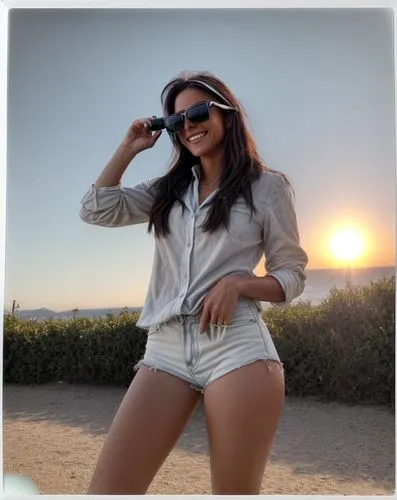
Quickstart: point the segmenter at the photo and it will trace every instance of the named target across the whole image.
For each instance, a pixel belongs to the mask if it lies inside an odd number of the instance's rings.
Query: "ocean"
[[[292,304],[302,301],[309,301],[314,305],[321,303],[328,295],[332,287],[341,288],[346,287],[346,282],[347,278],[346,271],[342,269],[324,269],[322,270],[306,270],[307,277],[305,289],[301,296],[294,300]],[[384,277],[388,277],[395,276],[395,267],[379,267],[375,268],[359,268],[351,270],[350,278],[352,287],[365,286]],[[65,319],[73,317],[73,311],[67,310],[58,312],[44,308],[39,309],[29,310],[17,310],[17,316],[26,319],[34,319],[54,318]],[[79,308],[78,317],[104,317],[109,312],[118,315],[123,309],[123,307],[108,307],[110,308],[87,309]],[[132,306],[127,307],[131,312],[136,311],[140,312],[142,307]],[[262,302],[264,310],[272,306],[268,303]]]
[[[345,269],[319,269],[317,270],[306,270],[307,278],[304,291],[301,296],[293,301],[293,304],[300,300],[309,301],[314,305],[321,303],[329,294],[331,288],[334,286],[339,289],[347,287],[348,274]],[[395,267],[375,267],[371,268],[352,268],[350,272],[350,280],[352,288],[369,285],[372,282],[387,277],[395,276]]]

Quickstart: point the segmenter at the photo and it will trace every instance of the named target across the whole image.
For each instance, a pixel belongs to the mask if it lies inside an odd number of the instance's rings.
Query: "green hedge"
[[[332,289],[329,297],[317,306],[304,303],[281,310],[268,310],[264,317],[286,369],[286,393],[298,396],[314,396],[321,399],[349,403],[368,403],[394,405],[395,393],[395,277],[375,281],[369,286],[356,289]]]
[[[395,355],[395,277],[374,282],[369,286],[356,289],[331,290],[330,296],[319,305],[314,306],[306,302],[280,309],[271,308],[263,313],[263,317],[271,333],[285,368],[287,394],[299,396],[311,396],[325,400],[353,403],[369,403],[394,405]],[[143,356],[146,340],[146,332],[136,327],[138,314],[125,311],[117,316],[109,315],[100,319],[85,319],[30,321],[7,315],[4,322],[4,382],[9,383],[33,384],[57,381],[73,383],[129,385],[134,375],[133,367]]]
[[[29,321],[10,316],[5,316],[4,329],[4,379],[6,383],[35,384],[56,381],[62,381],[72,383],[128,385],[134,376],[133,365],[143,356],[146,340],[146,332],[136,327],[138,315],[122,312],[118,317],[108,313],[106,318],[95,319],[79,318],[67,320],[57,320]]]

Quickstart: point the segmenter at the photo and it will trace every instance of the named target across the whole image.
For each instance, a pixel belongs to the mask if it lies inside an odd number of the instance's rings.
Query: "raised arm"
[[[142,223],[148,221],[150,212],[155,194],[152,189],[152,185],[157,179],[141,183],[133,187],[121,187],[121,180],[125,171],[137,154],[146,149],[153,147],[161,134],[161,131],[153,133],[147,127],[148,118],[133,121],[122,142],[99,176],[97,180],[86,193],[81,201],[80,218],[87,223],[107,227],[118,227]]]

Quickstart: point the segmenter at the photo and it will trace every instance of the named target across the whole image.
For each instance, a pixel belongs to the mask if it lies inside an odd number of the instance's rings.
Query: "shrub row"
[[[395,388],[395,277],[377,281],[369,286],[356,289],[332,289],[329,297],[319,305],[315,306],[305,303],[281,311],[269,310],[264,318],[272,334],[276,346],[285,366],[286,374],[287,394],[299,396],[314,396],[321,399],[349,403],[366,403],[391,405],[394,409]]]
[[[146,332],[136,326],[138,315],[125,311],[116,316],[108,314],[106,318],[91,319],[81,318],[62,320],[47,319],[42,321],[23,320],[9,315],[4,318],[4,379],[5,383],[37,384],[58,381],[99,385],[105,384],[124,385],[128,384],[134,376],[133,366],[143,356],[146,340]]]
[[[385,404],[394,407],[395,377],[395,277],[378,280],[368,286],[355,289],[332,289],[328,298],[316,306],[303,302],[280,309],[274,308],[264,311],[263,318],[270,331],[285,368],[287,395],[312,396],[320,399],[351,403]],[[73,383],[129,385],[134,375],[133,367],[143,356],[146,340],[146,332],[135,326],[139,315],[125,310],[118,317],[108,313],[107,318],[95,319],[79,318],[68,320],[27,321],[8,315],[4,317],[4,382],[9,383],[34,384],[57,381]]]

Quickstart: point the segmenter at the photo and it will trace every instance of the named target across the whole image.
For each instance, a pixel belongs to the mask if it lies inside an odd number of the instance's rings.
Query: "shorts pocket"
[[[258,316],[254,313],[250,304],[249,303],[241,304],[241,302],[236,309],[233,314],[230,322],[230,326],[234,326],[238,327],[242,326],[251,325],[258,322]]]
[[[209,333],[211,339],[223,339],[232,338],[236,336],[240,337],[243,330],[247,328],[251,327],[257,323],[257,320],[247,318],[249,319],[240,319],[232,322],[225,326],[221,326],[209,325]]]
[[[226,326],[237,327],[241,327],[251,325],[257,323],[257,319],[253,318],[244,318],[232,319],[231,323],[228,325]]]
[[[270,359],[276,360],[280,361],[280,359],[274,343],[271,335],[266,324],[263,320],[262,317],[261,319],[258,323],[258,327],[263,343],[268,354]]]

